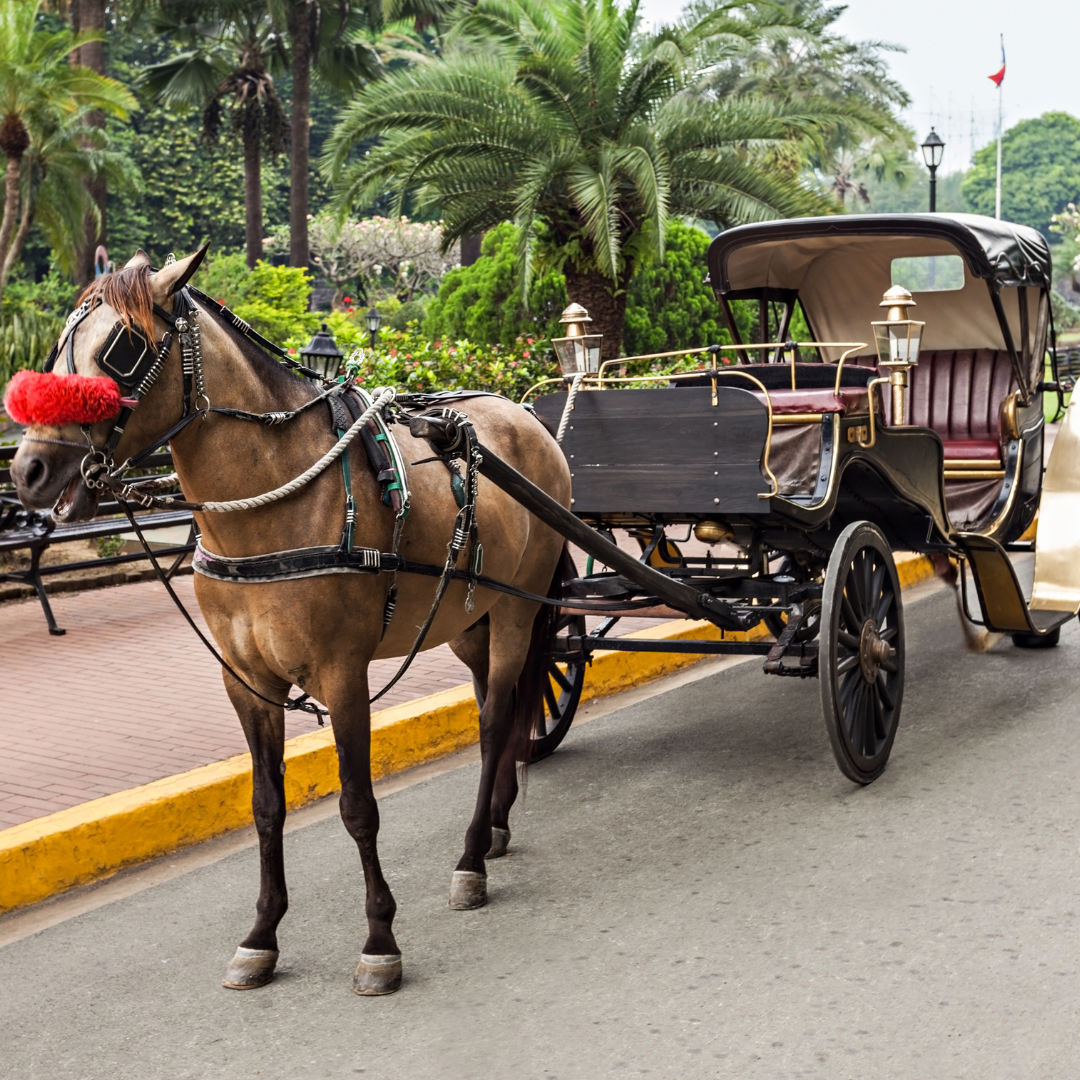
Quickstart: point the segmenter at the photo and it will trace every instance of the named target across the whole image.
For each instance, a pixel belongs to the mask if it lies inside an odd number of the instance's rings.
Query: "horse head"
[[[12,407],[17,396],[15,379],[9,391],[8,408],[12,418],[29,425],[12,463],[11,474],[19,500],[27,507],[42,509],[52,507],[54,517],[63,523],[93,517],[99,496],[85,481],[82,463],[107,446],[122,405],[133,403],[120,395],[136,388],[125,384],[125,370],[133,360],[157,353],[164,321],[155,314],[155,306],[163,309],[196,271],[206,252],[206,248],[153,272],[148,255],[140,250],[121,270],[100,277],[83,293],[46,365],[47,374],[32,375],[32,393],[21,395],[22,412]],[[116,448],[116,461],[148,446],[179,417],[182,376],[179,363],[167,361],[155,385],[160,388],[132,414]]]

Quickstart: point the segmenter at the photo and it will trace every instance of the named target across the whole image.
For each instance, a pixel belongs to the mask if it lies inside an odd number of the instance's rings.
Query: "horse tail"
[[[542,605],[534,620],[527,657],[515,687],[514,699],[513,736],[516,760],[525,768],[530,761],[532,737],[542,723],[545,691],[548,687],[550,657],[555,645],[560,621],[560,607],[556,605]],[[553,599],[560,599],[566,594],[564,584],[578,575],[568,544],[564,544],[546,596]]]

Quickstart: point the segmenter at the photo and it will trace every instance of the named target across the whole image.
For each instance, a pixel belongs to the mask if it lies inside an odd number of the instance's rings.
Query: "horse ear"
[[[156,297],[167,298],[184,287],[199,267],[207,252],[209,244],[204,244],[199,250],[183,259],[174,262],[165,266],[151,277],[151,286]]]
[[[151,260],[146,252],[140,248],[136,252],[130,260],[125,264],[124,269],[132,268],[142,265],[150,265]]]

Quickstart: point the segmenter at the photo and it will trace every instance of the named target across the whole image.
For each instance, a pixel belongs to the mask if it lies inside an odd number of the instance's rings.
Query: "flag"
[[[994,74],[990,75],[989,79],[995,83],[995,86],[1000,87],[1005,76],[1006,68],[1006,62],[1004,46],[1002,39],[1001,50],[1001,58],[1002,62],[1000,70]]]

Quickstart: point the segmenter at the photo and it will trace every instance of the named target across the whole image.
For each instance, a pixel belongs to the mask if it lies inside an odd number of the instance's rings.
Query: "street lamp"
[[[942,159],[945,143],[936,132],[933,127],[930,133],[921,145],[923,156],[930,173],[930,185],[929,206],[930,212],[936,212],[936,171]]]
[[[379,330],[382,319],[381,314],[373,305],[365,315],[365,320],[370,336],[370,345],[372,350],[374,350],[375,344],[375,337]]]
[[[327,324],[323,323],[320,331],[316,333],[307,346],[301,350],[300,354],[306,366],[320,372],[326,381],[336,380],[343,356],[327,328]]]

